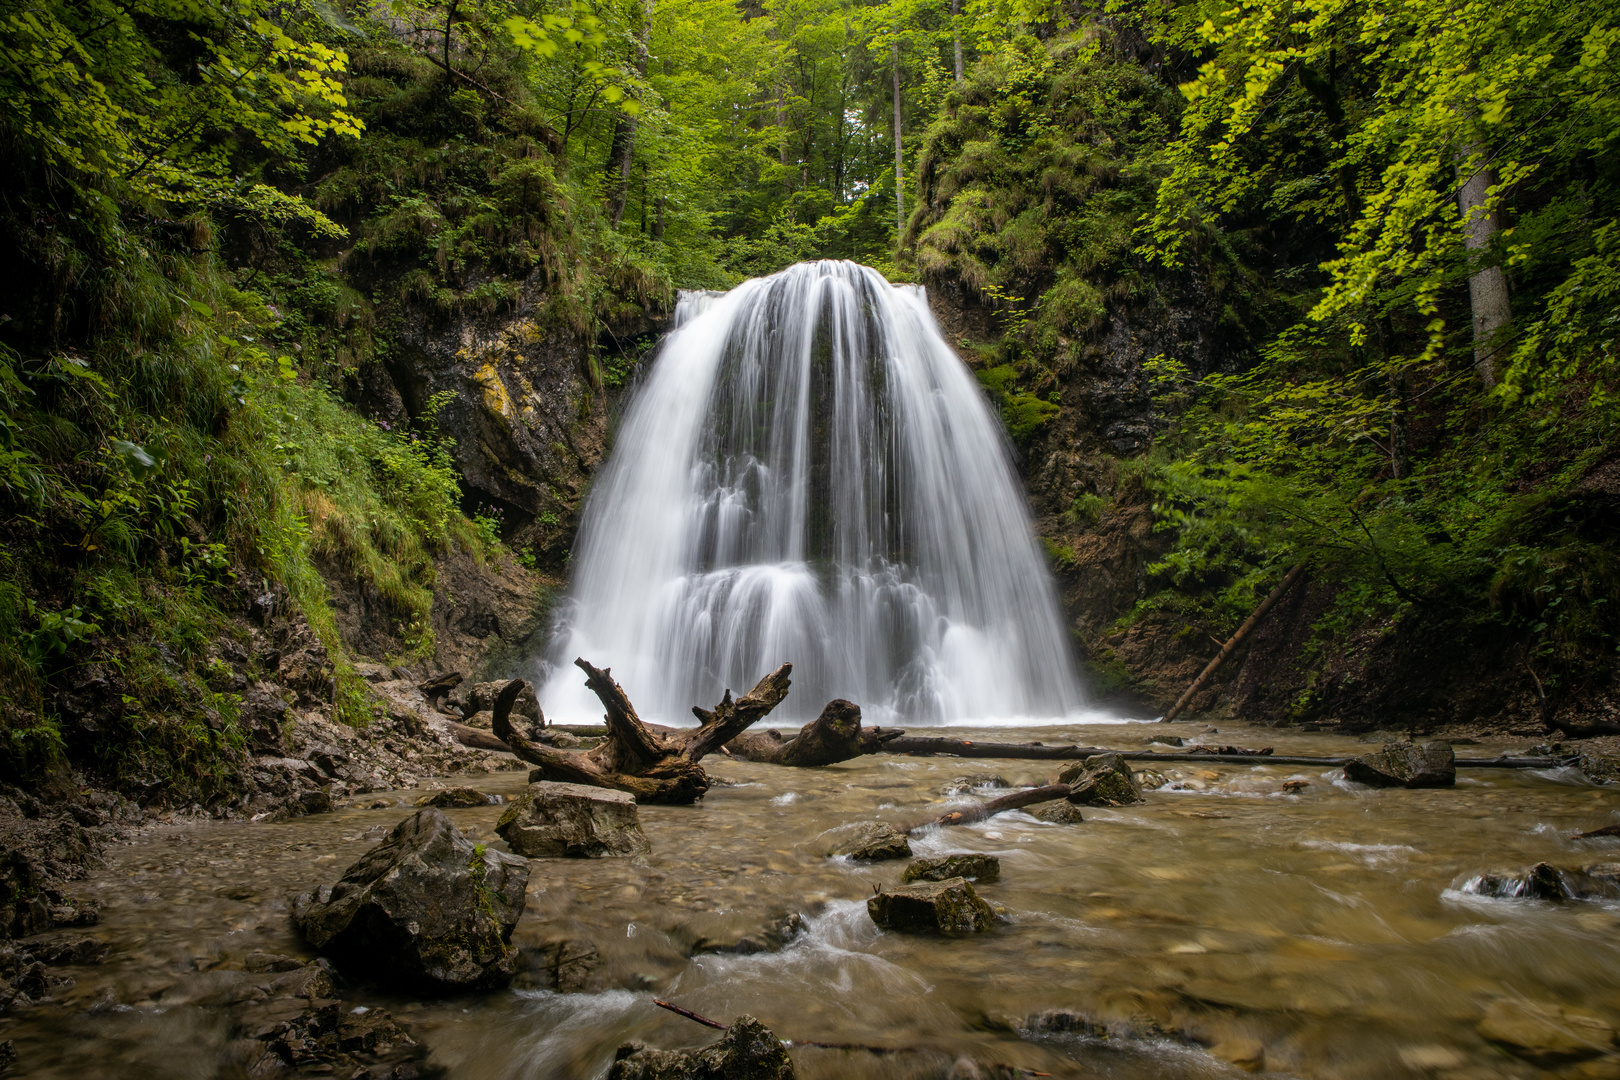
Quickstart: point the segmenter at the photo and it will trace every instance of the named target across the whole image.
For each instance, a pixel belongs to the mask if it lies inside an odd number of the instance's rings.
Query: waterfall
[[[794,663],[792,695],[771,719],[803,722],[836,696],[861,705],[867,722],[922,724],[993,718],[1062,716],[1082,704],[1059,610],[1002,431],[975,380],[942,337],[919,286],[892,286],[876,271],[847,262],[804,263],[721,294],[682,294],[674,328],[626,410],[611,456],[588,499],[575,552],[573,589],[559,611],[542,677],[541,703],[549,718],[592,723],[601,711],[571,661],[577,655],[610,667],[645,718],[687,724],[693,704],[712,707],[727,687],[740,694],[783,660]]]

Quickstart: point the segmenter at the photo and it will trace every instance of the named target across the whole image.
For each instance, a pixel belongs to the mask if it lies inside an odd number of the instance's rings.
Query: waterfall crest
[[[944,340],[919,286],[893,286],[872,269],[842,261],[797,265],[722,294],[682,294],[674,329],[627,409],[611,457],[589,496],[576,546],[574,588],[559,610],[539,697],[548,716],[564,722],[593,721],[601,710],[570,663],[576,655],[610,667],[645,718],[686,724],[693,704],[713,705],[728,686],[739,694],[783,660],[795,664],[793,693],[772,719],[806,721],[834,696],[860,703],[868,722],[924,724],[990,718],[1061,716],[1082,705],[1059,610],[1001,430],[974,378]]]

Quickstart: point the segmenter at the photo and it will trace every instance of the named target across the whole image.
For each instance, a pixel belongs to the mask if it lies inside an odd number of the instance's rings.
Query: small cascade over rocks
[[[575,552],[576,575],[570,599],[561,607],[540,698],[548,717],[589,720],[600,710],[569,663],[578,655],[608,667],[649,718],[682,724],[694,702],[715,701],[726,687],[743,689],[782,662],[794,663],[795,692],[777,716],[803,722],[832,697],[860,703],[869,722],[937,723],[969,719],[1063,716],[1083,703],[1056,600],[1001,429],[973,376],[943,339],[919,286],[893,286],[874,270],[845,262],[816,262],[747,282],[726,294],[682,294],[674,330],[626,411],[613,454],[589,498]]]

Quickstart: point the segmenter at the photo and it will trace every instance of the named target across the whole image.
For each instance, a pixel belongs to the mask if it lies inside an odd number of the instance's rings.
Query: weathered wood
[[[902,736],[886,742],[883,748],[885,752],[918,756],[951,756],[969,758],[1078,759],[1110,751],[1100,748],[1069,745],[1047,746],[1037,742],[1025,743],[1002,743],[943,738]]]
[[[447,722],[445,726],[455,741],[471,748],[511,753],[511,747],[505,742],[488,732],[459,723]]]
[[[790,739],[775,730],[743,732],[725,745],[725,750],[732,755],[750,761],[796,767],[814,767],[828,765],[883,749],[884,744],[903,735],[903,730],[876,728],[862,729],[860,707],[844,699],[835,699],[827,704],[818,718],[805,726]]]
[[[642,803],[689,804],[704,796],[710,783],[698,760],[766,715],[787,695],[791,665],[785,664],[764,677],[746,696],[733,701],[729,692],[698,729],[679,730],[643,723],[609,669],[597,669],[581,658],[576,663],[587,675],[587,684],[604,704],[606,735],[598,746],[583,753],[569,753],[538,744],[520,735],[510,722],[510,711],[523,684],[513,680],[499,694],[493,713],[493,731],[516,756],[535,765],[539,779],[591,785],[630,792]]]
[[[447,694],[454,689],[463,681],[464,677],[461,672],[446,672],[432,677],[417,685],[417,689],[423,693],[430,701]]]
[[[1208,682],[1227,659],[1304,572],[1305,564],[1301,562],[1288,571],[1282,580],[1261,603],[1162,718],[1163,723],[1171,721],[1183,710],[1198,691]]]
[[[1042,802],[1066,798],[1072,793],[1071,785],[1058,783],[1031,789],[1015,791],[991,800],[957,809],[935,818],[909,826],[905,831],[909,834],[934,826],[949,826],[969,824],[981,821],[1007,810],[1016,809]]]
[[[763,678],[742,698],[732,701],[730,689],[713,711],[693,707],[693,713],[703,723],[695,732],[685,733],[684,753],[695,760],[717,750],[772,711],[787,695],[790,683],[791,664],[784,664]]]

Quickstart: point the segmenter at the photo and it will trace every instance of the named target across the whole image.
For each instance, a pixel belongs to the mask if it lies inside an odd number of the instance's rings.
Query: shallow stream
[[[980,890],[1009,913],[1003,928],[957,940],[879,933],[864,912],[874,886],[897,884],[904,862],[858,865],[822,856],[841,826],[876,818],[907,822],[944,811],[943,784],[962,775],[996,773],[1014,785],[1048,781],[1054,763],[875,756],[813,771],[710,759],[718,783],[699,807],[642,807],[652,855],[630,859],[535,861],[517,942],[541,954],[597,957],[568,967],[579,992],[543,990],[544,971],[511,991],[428,1002],[351,986],[344,999],[384,1006],[409,1025],[453,1078],[543,1080],[603,1076],[619,1043],[634,1038],[659,1047],[703,1044],[716,1034],[652,1006],[654,995],[723,1021],[751,1012],[785,1039],[873,1048],[795,1048],[802,1078],[973,1076],[961,1058],[1066,1077],[1172,1078],[1240,1075],[1204,1047],[1263,1047],[1265,1069],[1310,1078],[1620,1076],[1620,1058],[1597,1056],[1549,1075],[1485,1041],[1475,1025],[1499,998],[1576,1009],[1620,1026],[1620,907],[1481,899],[1459,890],[1476,873],[1620,857],[1620,839],[1574,841],[1571,834],[1620,820],[1620,791],[1591,786],[1573,771],[1462,770],[1455,789],[1375,791],[1344,783],[1336,769],[1187,763],[1140,806],[1086,811],[1083,825],[1046,824],[1019,812],[913,839],[918,855],[980,850],[1002,857],[1002,881]],[[161,827],[112,852],[106,868],[76,890],[99,900],[112,953],[104,964],[67,970],[78,982],[53,1004],[0,1019],[0,1037],[16,1040],[18,1075],[32,1077],[207,1078],[218,1074],[234,1034],[215,1001],[225,973],[254,950],[308,955],[287,918],[289,894],[332,880],[406,814],[416,793],[393,792],[332,813],[279,823]],[[959,737],[1099,744],[1134,750],[1162,730],[1193,738],[1197,724],[951,729]],[[1210,742],[1274,746],[1279,754],[1346,754],[1370,749],[1348,737],[1223,728]],[[759,933],[778,914],[801,913],[807,929],[779,951],[743,955],[694,951]],[[499,806],[446,811],[460,828],[492,843]],[[472,785],[510,798],[523,788],[523,772],[472,778]],[[1495,756],[1499,745],[1458,746],[1459,756]]]

